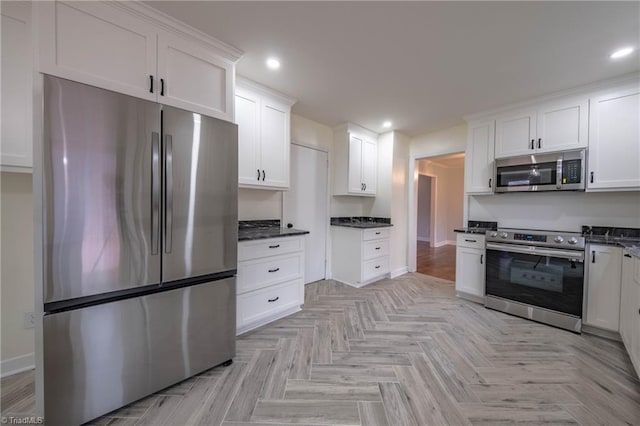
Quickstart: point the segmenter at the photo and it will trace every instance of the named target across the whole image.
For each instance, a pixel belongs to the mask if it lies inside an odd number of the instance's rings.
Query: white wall
[[[406,136],[398,132],[393,131],[393,161],[392,182],[391,205],[391,219],[394,226],[391,229],[391,239],[390,243],[391,247],[390,268],[391,274],[396,275],[405,272],[408,266],[408,209],[407,211],[408,199],[409,165],[410,143],[410,139]]]
[[[437,156],[465,151],[467,138],[467,124],[463,124],[435,132],[416,136],[411,139],[410,153],[412,158],[417,159],[421,158]]]
[[[582,192],[553,192],[546,193],[499,194],[486,196],[469,196],[469,218],[473,220],[488,220],[497,221],[499,227],[580,232],[582,225],[595,225],[640,228],[640,192],[608,192],[604,193]]]
[[[0,173],[0,213],[1,217],[0,238],[1,267],[0,278],[1,329],[0,352],[3,363],[9,359],[33,353],[34,349],[34,329],[23,329],[24,312],[34,312],[33,239],[33,208],[32,175],[25,173],[4,173]]]
[[[238,216],[239,220],[256,220],[281,219],[282,215],[282,192],[280,191],[257,189],[240,188],[238,195]]]
[[[432,178],[425,175],[420,175],[418,180],[417,221],[417,235],[419,241],[430,241],[431,213],[431,190]]]

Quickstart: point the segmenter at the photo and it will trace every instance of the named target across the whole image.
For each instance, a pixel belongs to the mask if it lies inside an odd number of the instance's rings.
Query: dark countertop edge
[[[392,227],[394,224],[386,223],[371,223],[370,222],[361,224],[355,223],[332,223],[331,226],[345,227],[349,228],[366,229],[374,229],[379,228]]]
[[[238,241],[248,241],[264,239],[277,238],[282,238],[292,236],[296,236],[309,234],[310,232],[305,230],[289,229],[284,230],[279,228],[277,230],[273,230],[265,231],[262,233],[257,233],[254,235],[242,235],[241,231],[238,236]],[[256,228],[252,229],[253,232]]]
[[[487,231],[492,229],[480,229],[474,230],[476,229],[459,228],[455,228],[454,231],[456,233],[463,233],[479,235],[485,235]]]
[[[640,245],[640,239],[631,238],[623,240],[613,241],[615,240],[604,240],[600,237],[595,237],[585,236],[585,242],[588,243],[602,245],[617,246],[621,247],[626,248],[630,247],[634,245]]]

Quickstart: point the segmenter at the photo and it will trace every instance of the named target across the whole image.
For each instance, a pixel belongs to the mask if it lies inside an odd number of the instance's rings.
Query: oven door
[[[582,317],[584,267],[584,252],[578,251],[549,249],[531,246],[487,243],[486,248],[486,294],[497,297],[578,317]]]

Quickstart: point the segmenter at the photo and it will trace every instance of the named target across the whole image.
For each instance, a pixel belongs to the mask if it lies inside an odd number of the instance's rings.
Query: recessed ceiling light
[[[269,69],[276,70],[280,68],[280,62],[278,59],[274,58],[268,58],[266,62],[266,64]]]
[[[390,121],[384,121],[382,125],[384,129],[385,128],[391,128],[392,124],[392,122]]]
[[[629,55],[634,52],[634,48],[632,47],[626,47],[619,49],[612,53],[610,56],[611,59],[618,59]]]

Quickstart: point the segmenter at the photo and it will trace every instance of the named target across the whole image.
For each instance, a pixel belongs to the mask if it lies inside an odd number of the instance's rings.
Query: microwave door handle
[[[563,175],[562,177],[563,171],[563,167],[562,162],[563,164],[563,158],[561,157],[557,160],[556,181],[556,186],[557,190],[562,188],[562,181]]]

